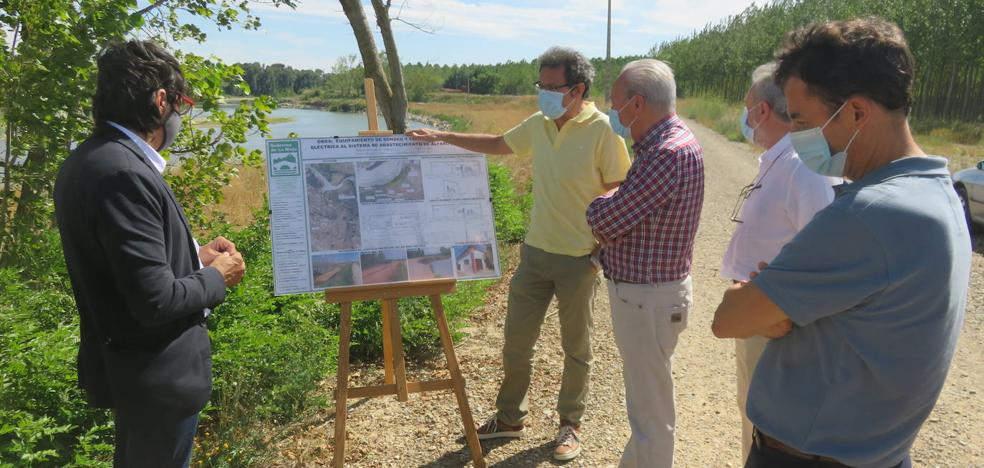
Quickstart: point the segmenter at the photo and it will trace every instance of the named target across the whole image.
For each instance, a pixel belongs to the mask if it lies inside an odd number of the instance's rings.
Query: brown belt
[[[829,457],[803,453],[763,433],[758,428],[754,428],[754,443],[760,446],[763,445],[788,455],[802,459],[822,462],[831,464],[835,466],[847,466],[835,459]]]

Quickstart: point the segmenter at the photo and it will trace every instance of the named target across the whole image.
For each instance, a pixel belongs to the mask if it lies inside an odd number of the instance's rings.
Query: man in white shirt
[[[745,97],[745,110],[741,119],[742,131],[748,141],[767,150],[759,156],[759,170],[754,180],[741,191],[732,216],[737,225],[722,263],[721,276],[736,282],[748,281],[750,273],[758,270],[759,262],[770,262],[789,241],[823,208],[833,200],[832,184],[836,180],[818,175],[802,163],[791,144],[789,136],[791,125],[787,114],[785,97],[772,78],[777,65],[773,62],[758,67],[752,74],[752,84]],[[753,428],[745,412],[748,390],[755,368],[768,340],[760,335],[745,339],[736,339],[737,381],[738,404],[742,417],[742,461],[747,458],[751,445]]]

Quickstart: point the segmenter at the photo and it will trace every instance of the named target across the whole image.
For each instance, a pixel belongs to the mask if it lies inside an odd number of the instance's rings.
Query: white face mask
[[[820,127],[815,127],[811,129],[790,133],[791,142],[800,159],[808,168],[821,175],[832,177],[843,177],[846,163],[848,149],[861,129],[855,131],[844,150],[832,155],[829,144],[823,135],[822,131],[841,111],[847,105],[847,101]]]
[[[740,126],[742,134],[746,140],[750,143],[755,144],[754,138],[755,132],[762,122],[759,122],[755,127],[751,127],[748,122],[748,117],[750,112],[749,108],[744,108],[740,118]],[[757,107],[760,103],[752,106],[752,108]]]
[[[538,95],[538,104],[541,111],[545,116],[551,119],[556,119],[564,115],[567,111],[570,104],[567,106],[563,106],[563,99],[566,93],[559,92],[540,89]]]
[[[612,108],[608,110],[609,122],[614,132],[625,139],[631,139],[631,126],[634,124],[638,117],[634,118],[628,125],[624,125],[621,123],[620,114],[631,102],[634,97],[628,100],[619,110]]]

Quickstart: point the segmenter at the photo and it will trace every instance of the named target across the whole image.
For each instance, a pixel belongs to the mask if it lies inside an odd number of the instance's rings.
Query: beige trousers
[[[736,339],[737,387],[737,399],[742,421],[742,463],[747,459],[752,443],[753,426],[747,416],[746,409],[749,387],[757,364],[769,339],[761,336],[754,336],[746,339]]]
[[[608,282],[614,335],[623,363],[623,375],[626,397],[626,406],[631,432],[620,461],[621,468],[671,468],[673,459],[675,430],[675,405],[672,375],[672,359],[679,335],[686,327],[693,300],[692,280],[688,277],[680,281],[648,285]]]

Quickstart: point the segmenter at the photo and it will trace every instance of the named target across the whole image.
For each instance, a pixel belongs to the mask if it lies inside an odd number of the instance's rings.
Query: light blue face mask
[[[829,144],[825,138],[822,131],[839,113],[845,107],[846,102],[820,127],[790,133],[791,142],[800,159],[808,168],[821,175],[832,177],[843,177],[847,156],[847,151],[861,129],[855,131],[844,150],[831,156]]]
[[[761,122],[753,128],[749,126],[748,122],[749,108],[744,108],[740,118],[740,124],[741,132],[745,139],[749,142],[755,144],[754,137],[754,133],[757,128],[761,125]]]
[[[614,132],[625,139],[631,139],[631,127],[637,119],[638,117],[628,124],[628,126],[622,124],[620,118],[621,111],[625,109],[632,100],[631,99],[623,105],[620,109],[616,110],[614,108],[610,108],[607,113],[608,115],[610,124]]]
[[[567,94],[559,92],[540,89],[538,95],[538,104],[540,109],[544,116],[551,119],[556,119],[562,116],[567,112],[567,108],[563,104],[563,97]]]

